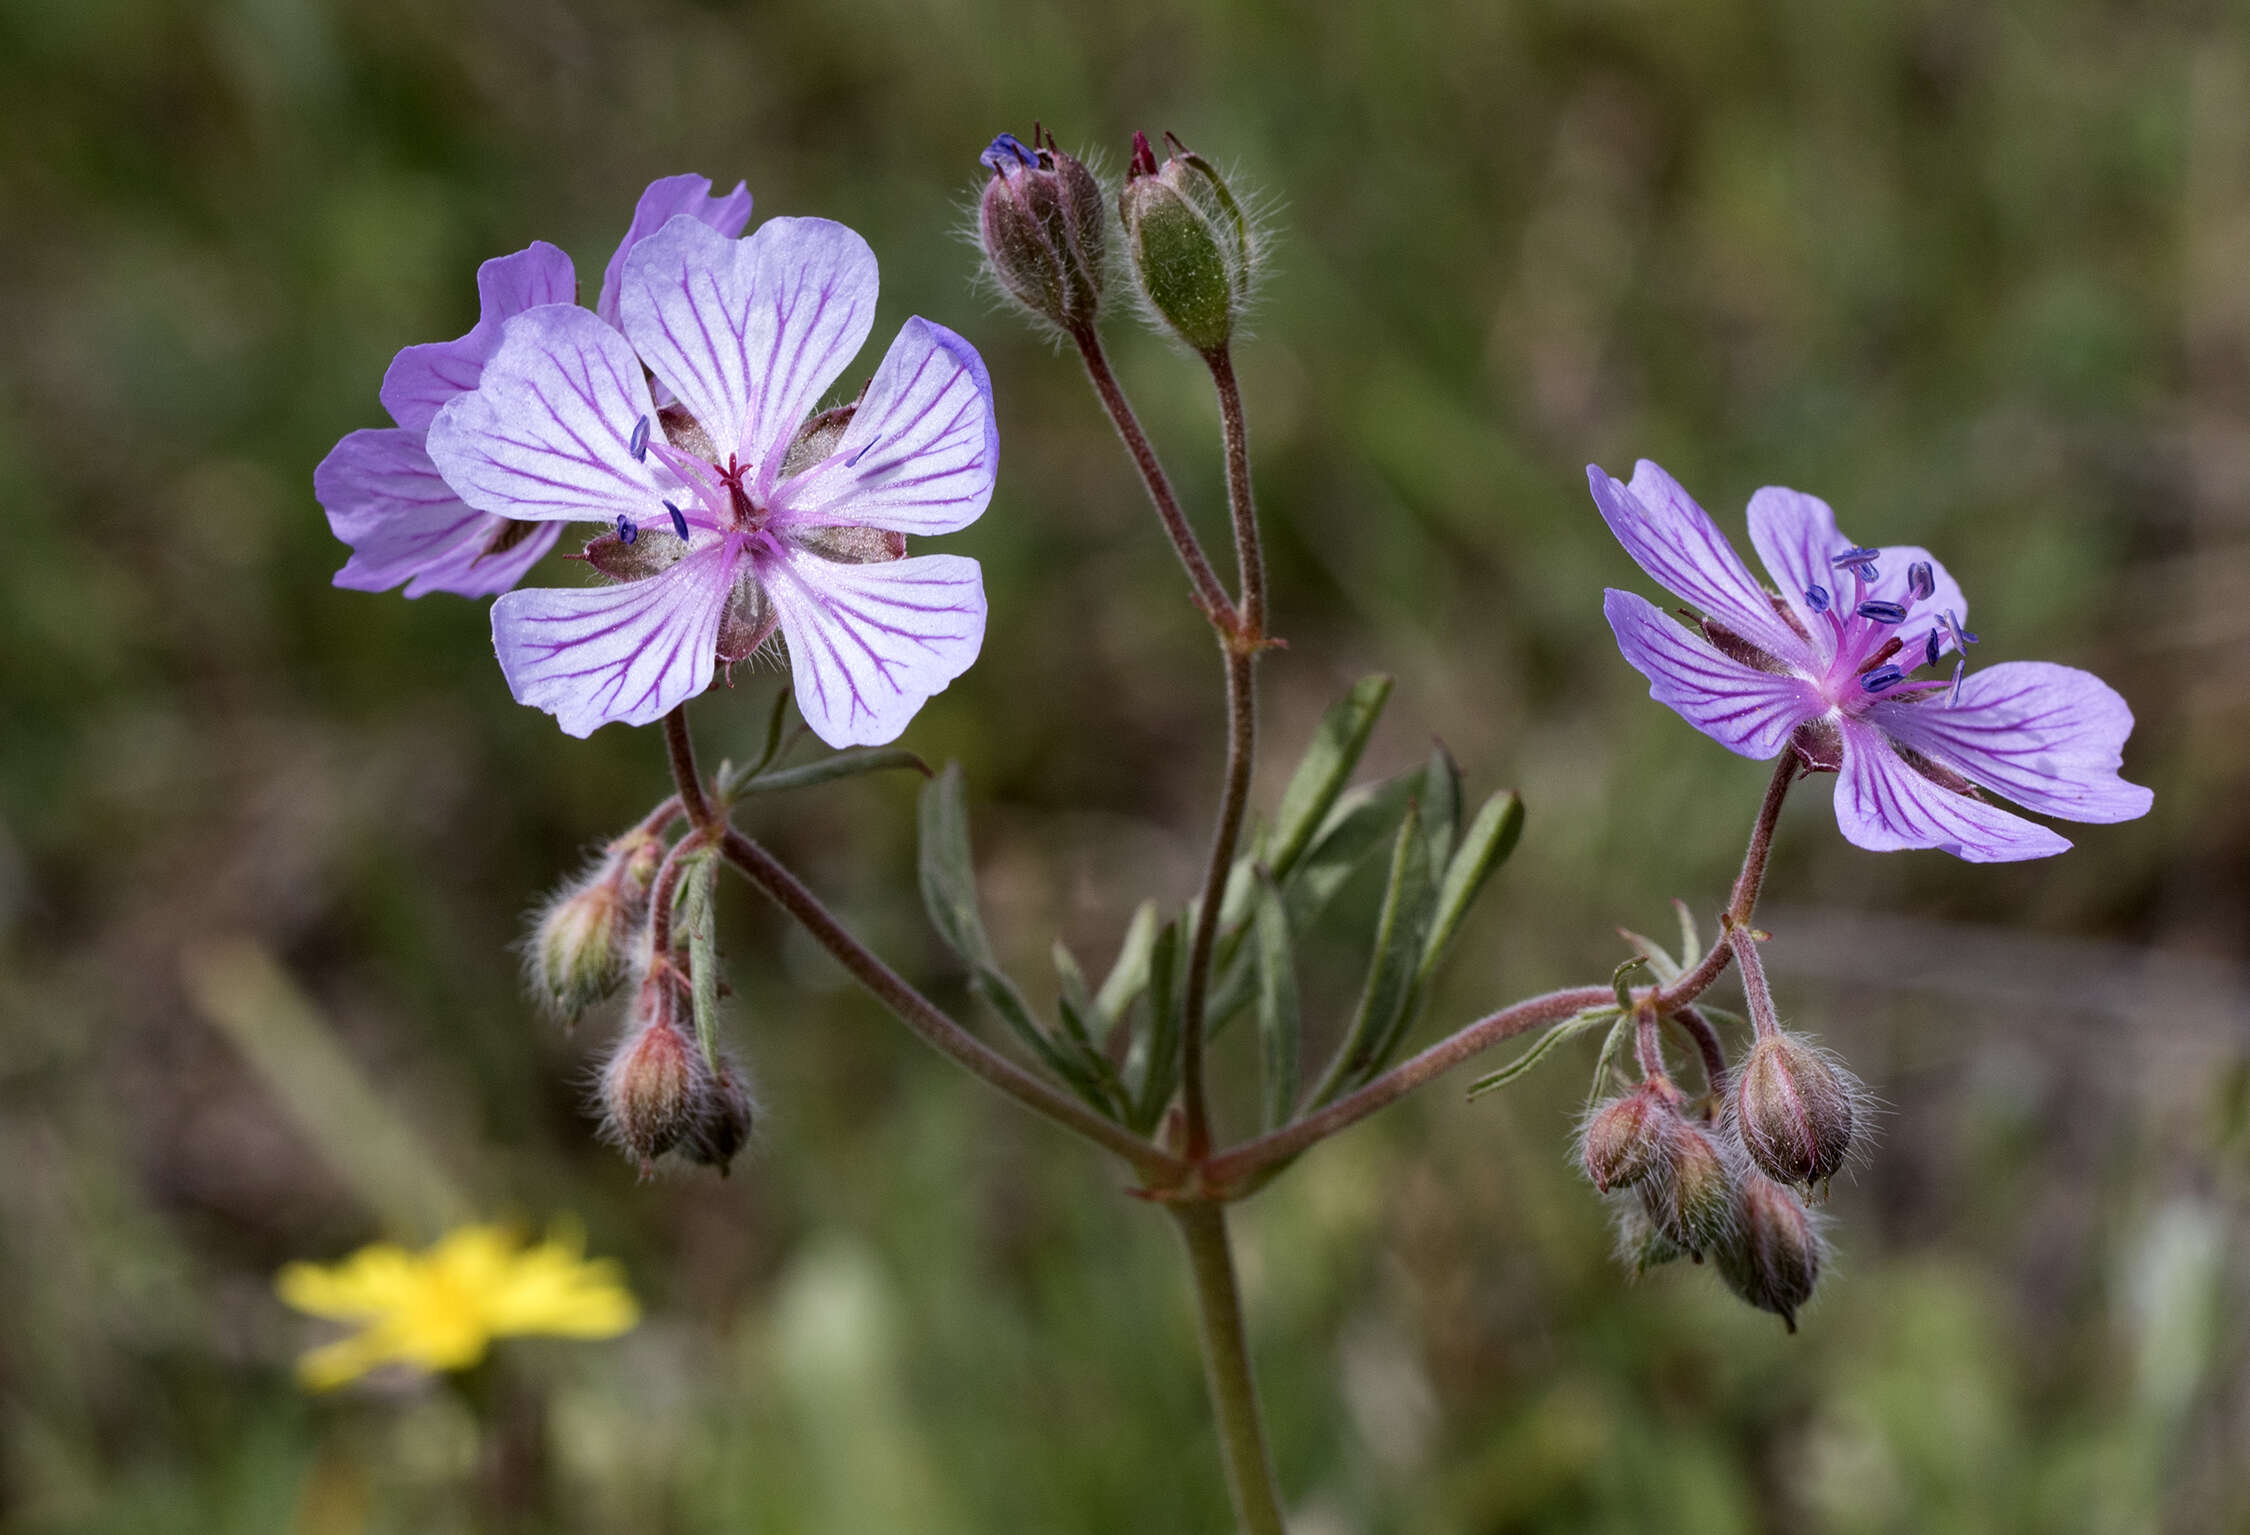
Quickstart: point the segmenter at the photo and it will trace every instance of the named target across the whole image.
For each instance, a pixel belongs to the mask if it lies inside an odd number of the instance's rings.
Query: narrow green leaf
[[[688,937],[691,1007],[697,1038],[708,1066],[718,1070],[717,1020],[720,975],[716,947],[716,910],[715,887],[719,864],[717,858],[706,850],[693,855],[683,875],[675,908],[679,925],[683,927]]]
[[[1704,957],[1704,951],[1694,916],[1685,902],[1675,898],[1671,902],[1675,910],[1680,930],[1679,968],[1683,973],[1694,969]]]
[[[1040,1023],[1010,979],[993,967],[974,967],[970,986],[1034,1055],[1083,1099],[1102,1113],[1113,1113],[1113,1104],[1103,1089],[1101,1075],[1081,1052],[1054,1038]]]
[[[1454,849],[1454,838],[1461,825],[1463,808],[1463,788],[1459,767],[1442,741],[1436,741],[1422,775],[1418,796],[1425,832],[1430,844],[1429,868],[1442,872],[1447,869]]]
[[[1422,829],[1418,805],[1411,800],[1394,842],[1388,882],[1377,927],[1373,953],[1358,1012],[1313,1101],[1324,1103],[1377,1068],[1402,1034],[1416,997],[1418,973],[1436,895],[1428,877],[1428,843]]]
[[[1107,1027],[1113,1028],[1148,984],[1150,960],[1160,927],[1157,902],[1145,899],[1134,913],[1120,946],[1119,954],[1096,996],[1095,1005]]]
[[[760,754],[746,770],[747,776],[756,776],[772,766],[782,752],[785,740],[790,705],[793,695],[793,686],[785,682],[778,690],[771,706]]]
[[[1606,1095],[1611,1072],[1633,1026],[1633,1021],[1629,1013],[1620,1011],[1599,1053],[1588,1098],[1589,1108]]]
[[[1270,1130],[1289,1120],[1299,1089],[1301,1019],[1290,929],[1283,899],[1270,877],[1259,881],[1259,893],[1253,913],[1258,981],[1258,1020],[1261,1050],[1263,1127]]]
[[[1417,974],[1418,982],[1430,976],[1492,872],[1510,855],[1521,835],[1523,811],[1520,799],[1512,792],[1502,791],[1486,801],[1462,837],[1459,848],[1448,863],[1436,899],[1436,907]]]
[[[1616,1008],[1606,1005],[1577,1013],[1553,1025],[1532,1045],[1508,1065],[1469,1084],[1467,1094],[1472,1099],[1509,1084],[1522,1076],[1559,1045],[1617,1017]]]
[[[1144,1035],[1136,1041],[1134,1053],[1141,1066],[1135,1095],[1132,1127],[1144,1134],[1151,1130],[1162,1116],[1177,1087],[1181,1022],[1180,970],[1184,959],[1182,929],[1178,920],[1163,925],[1150,952],[1147,987],[1149,1025]]]
[[[944,942],[973,969],[999,970],[979,913],[962,774],[956,762],[925,784],[920,797],[918,880],[930,920]]]
[[[1360,757],[1393,686],[1391,677],[1375,675],[1363,679],[1324,714],[1307,750],[1284,789],[1265,848],[1264,863],[1277,881],[1286,881],[1299,858],[1332,808]]]
[[[1076,1014],[1081,1026],[1077,1032],[1085,1033],[1084,1024],[1098,1016],[1086,977],[1074,954],[1059,936],[1051,945],[1051,957],[1060,985],[1060,997]]]
[[[1682,973],[1681,967],[1664,948],[1647,937],[1629,929],[1618,928],[1619,935],[1635,946],[1646,961],[1650,972],[1659,985],[1668,985]]]
[[[896,769],[912,769],[927,778],[933,777],[932,771],[918,755],[902,748],[878,748],[841,751],[815,761],[753,776],[741,785],[741,793],[758,793],[798,789],[849,777]]]

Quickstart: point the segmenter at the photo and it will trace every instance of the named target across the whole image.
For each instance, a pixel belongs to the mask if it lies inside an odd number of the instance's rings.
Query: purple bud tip
[[[1816,584],[1808,589],[1805,595],[1808,606],[1817,614],[1825,612],[1830,608],[1831,596],[1824,587]]]
[[[681,509],[669,501],[665,501],[663,505],[670,517],[676,535],[683,541],[688,541],[690,534],[688,524]]]
[[[992,141],[979,157],[979,161],[998,173],[1004,173],[1012,169],[1037,168],[1038,154],[1010,133],[1002,133]]]
[[[1128,172],[1129,179],[1155,175],[1159,168],[1151,146],[1145,132],[1136,131],[1133,136]]]
[[[1933,568],[1929,562],[1915,562],[1909,566],[1908,577],[1909,586],[1916,601],[1927,600],[1934,594],[1935,586]]]
[[[1868,673],[1861,679],[1863,686],[1868,693],[1879,693],[1901,682],[1904,678],[1904,674],[1896,665],[1886,665]]]
[[[1941,653],[1941,644],[1938,632],[1934,628],[1926,639],[1925,650],[1925,664],[1933,666],[1937,664]]]
[[[1908,614],[1905,606],[1897,602],[1880,599],[1868,599],[1859,603],[1856,611],[1861,616],[1880,623],[1895,624],[1902,622]]]
[[[636,460],[645,460],[650,430],[650,418],[644,414],[638,418],[629,440],[629,451]]]
[[[621,513],[617,519],[617,536],[621,542],[630,545],[636,541],[639,527],[626,516]]]

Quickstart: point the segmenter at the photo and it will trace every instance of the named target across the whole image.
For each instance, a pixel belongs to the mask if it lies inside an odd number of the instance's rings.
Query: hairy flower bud
[[[1785,1184],[1809,1184],[1824,1181],[1840,1170],[1852,1145],[1859,1089],[1851,1074],[1796,1035],[1772,1032],[1757,1041],[1731,1083],[1730,1112],[1743,1147],[1762,1172]]]
[[[527,972],[535,995],[555,1015],[568,1020],[615,990],[629,968],[631,934],[644,917],[648,891],[664,852],[662,840],[652,832],[636,830],[614,841],[584,873],[555,892],[540,911],[525,950]]]
[[[1677,1246],[1697,1256],[1716,1247],[1728,1234],[1735,1219],[1737,1174],[1721,1144],[1700,1126],[1675,1117],[1667,1124],[1657,1167],[1638,1184],[1643,1207],[1654,1227]]]
[[[1070,330],[1092,323],[1101,303],[1107,251],[1102,188],[1085,165],[1059,149],[1050,133],[1042,145],[1036,128],[1032,146],[1003,133],[979,157],[994,172],[979,200],[979,235],[994,278],[1011,298],[1041,318]]]
[[[1732,1232],[1713,1249],[1716,1267],[1729,1286],[1749,1304],[1781,1316],[1790,1332],[1795,1332],[1795,1312],[1810,1299],[1818,1279],[1825,1247],[1810,1210],[1794,1191],[1752,1170],[1739,1183]]]
[[[1616,1253],[1619,1261],[1630,1267],[1635,1278],[1645,1275],[1649,1270],[1688,1255],[1685,1250],[1658,1229],[1640,1200],[1627,1198],[1616,1201]]]
[[[748,1139],[755,1125],[756,1108],[746,1089],[744,1072],[738,1063],[723,1055],[717,1073],[710,1075],[692,1126],[678,1146],[684,1156],[698,1164],[716,1167],[723,1174]]]
[[[1659,1168],[1668,1130],[1677,1115],[1653,1084],[1644,1084],[1632,1094],[1608,1100],[1587,1119],[1580,1137],[1580,1156],[1585,1172],[1602,1193],[1636,1184]]]
[[[712,1090],[711,1075],[698,1047],[675,1026],[667,1011],[659,1011],[619,1044],[603,1072],[600,1087],[605,1132],[646,1167],[697,1131]]]
[[[1159,167],[1145,134],[1136,133],[1127,181],[1120,195],[1119,210],[1132,272],[1153,317],[1199,353],[1212,354],[1227,345],[1246,306],[1255,266],[1256,244],[1248,217],[1212,165],[1167,136],[1171,156]]]

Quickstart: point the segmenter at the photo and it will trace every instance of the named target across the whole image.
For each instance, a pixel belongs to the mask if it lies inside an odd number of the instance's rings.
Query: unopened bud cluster
[[[1261,243],[1241,201],[1209,162],[1166,134],[1168,156],[1160,164],[1146,135],[1135,133],[1126,180],[1116,196],[1116,212],[1127,272],[1144,309],[1155,324],[1207,357],[1227,347],[1248,307]],[[1052,135],[1035,129],[1030,145],[1007,133],[996,138],[979,157],[991,172],[978,201],[978,233],[990,273],[1002,292],[1028,312],[1068,332],[1081,333],[1092,325],[1101,307],[1110,261],[1104,190],[1087,165],[1060,149]]]
[[[581,874],[553,893],[538,911],[525,946],[527,980],[536,998],[554,1015],[571,1021],[636,977],[625,1034],[614,1046],[600,1074],[596,1096],[603,1132],[647,1170],[667,1153],[724,1171],[751,1135],[756,1115],[741,1065],[697,1039],[689,1001],[693,988],[692,959],[676,942],[658,951],[657,891],[670,849],[663,834],[645,823],[610,843]]]
[[[1793,1332],[1795,1313],[1814,1293],[1826,1246],[1806,1195],[1842,1169],[1864,1127],[1864,1092],[1848,1070],[1798,1036],[1775,1030],[1757,1039],[1742,1065],[1725,1079],[1723,1099],[1688,1100],[1670,1081],[1658,1076],[1594,1106],[1582,1126],[1578,1150],[1585,1175],[1618,1205],[1619,1255],[1637,1273],[1680,1257],[1710,1258],[1722,1278],[1744,1301],[1780,1316]]]
[[[725,1170],[750,1136],[756,1116],[740,1064],[722,1055],[710,1059],[678,1018],[677,978],[661,973],[644,980],[636,1002],[633,1028],[617,1045],[603,1071],[598,1090],[605,1134],[648,1171],[658,1159],[675,1151],[689,1161]]]

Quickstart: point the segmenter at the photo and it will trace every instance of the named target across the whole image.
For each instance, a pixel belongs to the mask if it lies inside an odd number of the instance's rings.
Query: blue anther
[[[855,467],[868,452],[882,440],[881,435],[871,439],[856,450],[844,461],[845,467],[850,468]]]
[[[638,418],[629,440],[629,451],[636,460],[645,460],[650,431],[650,418],[644,414]]]
[[[1908,569],[1908,584],[1916,601],[1927,600],[1934,594],[1935,586],[1933,568],[1929,562],[1914,562]]]
[[[1859,615],[1874,621],[1889,624],[1901,624],[1907,615],[1907,609],[1900,603],[1881,599],[1867,599],[1859,603],[1856,610]]]
[[[1013,168],[1035,168],[1038,163],[1037,154],[1010,133],[1001,133],[979,156],[979,161],[998,173]]]
[[[1830,606],[1830,593],[1823,587],[1815,583],[1807,590],[1805,596],[1807,604],[1815,614],[1826,612]]]
[[[1934,628],[1927,637],[1925,647],[1925,664],[1935,666],[1941,654],[1941,644],[1938,632]]]
[[[1959,693],[1965,669],[1965,659],[1957,659],[1952,678],[1952,691],[1948,703],[1957,704],[1959,699]]]
[[[638,526],[621,513],[617,519],[617,536],[621,542],[631,546],[637,539]]]
[[[1963,629],[1953,611],[1949,609],[1945,614],[1945,625],[1957,647],[1965,647],[1969,645],[1979,643],[1979,636]]]
[[[681,509],[666,500],[663,504],[670,517],[676,534],[683,542],[690,538],[689,526]]]
[[[1864,675],[1861,680],[1865,690],[1870,693],[1879,693],[1904,681],[1904,674],[1896,665],[1886,665]]]
[[[1879,556],[1880,550],[1861,546],[1848,549],[1832,559],[1832,566],[1836,568],[1848,568],[1872,562]]]

